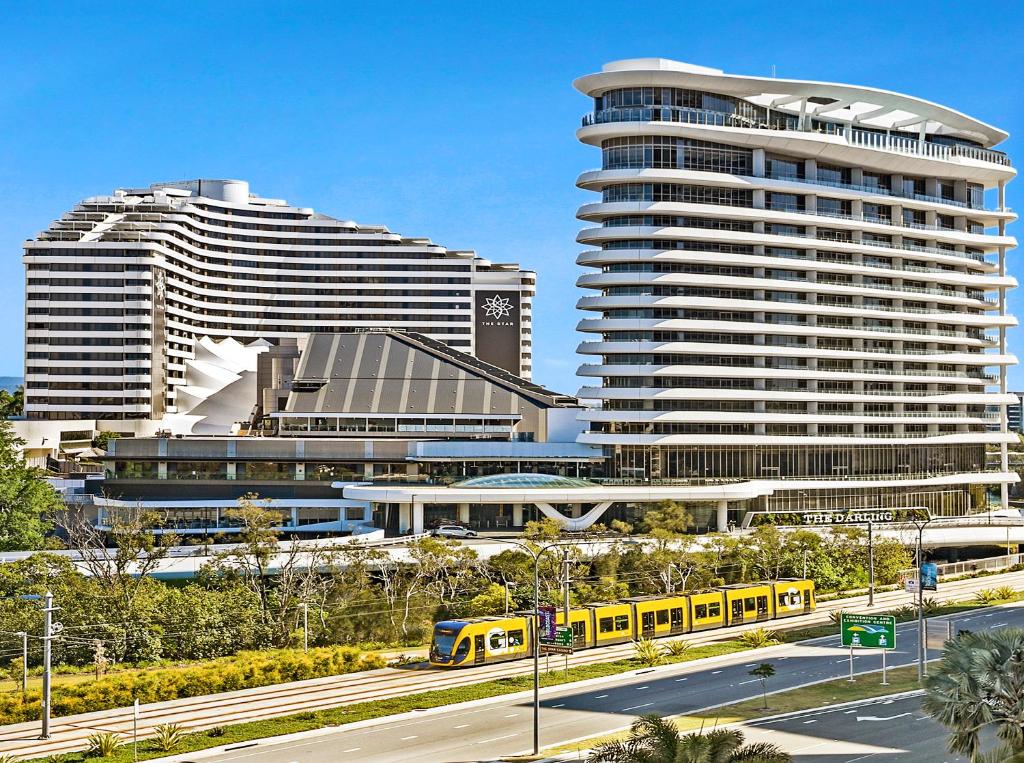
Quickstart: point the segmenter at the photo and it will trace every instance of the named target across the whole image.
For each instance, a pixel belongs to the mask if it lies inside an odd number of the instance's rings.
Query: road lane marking
[[[399,740],[401,741],[405,741],[412,740],[418,738],[416,734],[411,736],[403,737]]]
[[[802,722],[805,724],[809,724],[817,722],[817,719],[812,719],[808,720]]]
[[[601,694],[603,695],[598,695],[594,698],[596,699],[600,699],[608,697],[608,694]]]
[[[516,713],[512,713],[514,714],[509,714],[504,716],[504,718],[512,718],[517,717],[518,714]]]
[[[559,704],[553,705],[550,707],[555,708],[560,708],[565,706],[565,703],[561,703]]]
[[[470,726],[470,724],[460,724],[462,725],[457,725],[452,728],[457,729],[465,728]]]
[[[687,677],[685,677],[681,678],[675,679],[676,682],[682,682],[688,680]]]
[[[357,751],[361,749],[360,747],[353,747],[355,748],[350,748],[342,751],[343,754]]]
[[[742,686],[748,684],[755,683],[761,679],[751,679],[753,680],[743,681],[745,682],[741,682],[736,686]]]
[[[1009,624],[1007,623],[1000,623],[989,626],[992,628],[998,628],[1005,627]]]
[[[721,673],[722,671],[720,670],[716,670],[718,671],[713,671],[712,670],[711,675],[716,675]]]
[[[636,687],[636,690],[644,690],[649,688],[649,686],[645,685],[646,686]]]
[[[512,738],[518,735],[514,733],[507,735],[490,739],[478,741],[477,744],[486,744],[502,740]]]
[[[627,711],[631,710],[638,709],[650,706],[654,704],[653,702],[648,702],[650,703],[645,703],[640,705],[623,708],[623,711]]]

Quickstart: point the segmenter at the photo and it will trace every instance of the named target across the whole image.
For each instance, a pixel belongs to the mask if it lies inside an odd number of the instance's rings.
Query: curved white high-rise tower
[[[612,478],[675,483],[748,480],[774,483],[761,510],[928,505],[935,513],[960,513],[983,504],[985,487],[1017,480],[1003,460],[999,470],[986,470],[986,447],[1007,443],[1005,368],[1017,360],[1006,352],[1006,290],[1017,284],[1005,270],[1006,251],[1016,245],[1004,227],[1016,217],[1004,204],[1004,185],[1016,175],[1005,154],[991,149],[1006,133],[944,106],[897,93],[849,85],[741,76],[662,59],[616,61],[574,83],[595,104],[578,131],[579,140],[602,151],[601,169],[582,173],[577,185],[600,196],[580,208],[583,275],[577,285],[593,291],[577,305],[591,314],[578,327],[589,335],[579,351],[592,358],[578,372],[594,381],[579,396],[602,401],[582,441],[604,445]]]

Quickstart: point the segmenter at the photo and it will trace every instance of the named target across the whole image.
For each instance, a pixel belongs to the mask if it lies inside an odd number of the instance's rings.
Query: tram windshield
[[[431,651],[438,654],[451,655],[458,634],[462,627],[462,623],[441,622],[435,625]]]

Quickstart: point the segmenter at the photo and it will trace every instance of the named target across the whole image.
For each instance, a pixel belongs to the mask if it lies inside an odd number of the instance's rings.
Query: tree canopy
[[[25,442],[17,437],[10,422],[0,419],[0,551],[25,550],[37,550],[45,547],[45,536],[51,526],[50,519],[64,506],[60,496],[54,488],[43,479],[39,470],[27,466],[20,452],[20,448]]]

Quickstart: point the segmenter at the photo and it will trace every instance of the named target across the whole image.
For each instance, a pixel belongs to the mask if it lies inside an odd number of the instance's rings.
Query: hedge
[[[348,673],[384,667],[386,661],[378,655],[366,655],[351,647],[336,646],[311,649],[308,653],[298,650],[246,652],[200,665],[131,671],[108,676],[86,683],[55,687],[53,691],[52,712],[57,717],[130,706],[137,699],[144,704]],[[41,712],[41,692],[31,691],[23,702],[21,693],[0,695],[0,725],[38,719]]]

